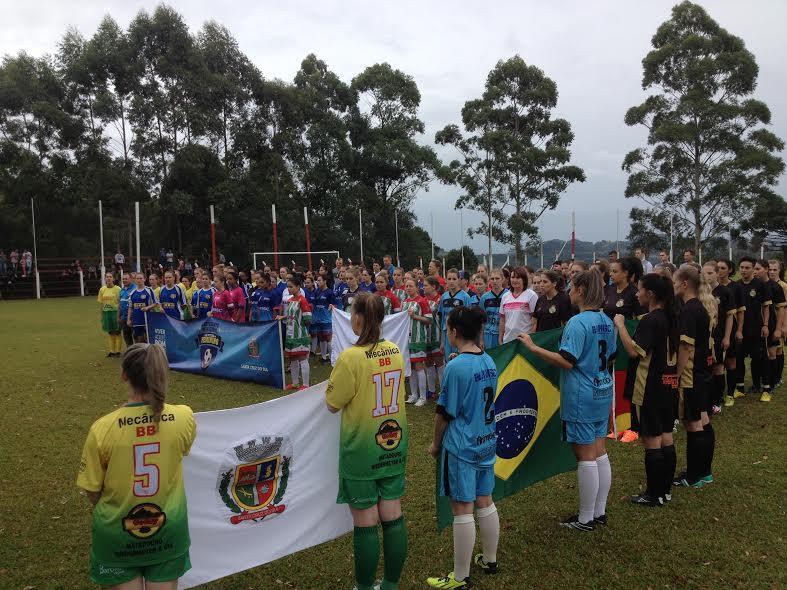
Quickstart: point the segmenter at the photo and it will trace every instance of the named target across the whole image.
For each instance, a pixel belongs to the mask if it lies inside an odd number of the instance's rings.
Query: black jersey
[[[603,311],[611,320],[617,314],[621,314],[627,319],[633,319],[638,303],[636,296],[637,289],[633,284],[629,284],[621,292],[617,292],[617,288],[614,284],[606,286],[604,291],[605,297]]]
[[[733,292],[726,286],[719,284],[713,289],[712,294],[716,301],[718,307],[717,322],[713,330],[713,335],[714,341],[721,341],[724,337],[727,317],[731,315],[734,317],[737,311],[737,305],[735,301]]]
[[[770,291],[764,282],[754,277],[749,283],[744,282],[741,280],[739,284],[743,293],[744,308],[744,338],[748,337],[759,338],[763,324],[762,313],[762,307],[770,304],[769,300]]]
[[[683,390],[704,388],[710,376],[710,368],[712,364],[710,338],[710,317],[698,298],[694,298],[681,305],[679,320],[680,341],[692,346],[688,362],[679,378],[679,385]]]
[[[769,298],[771,301],[771,307],[769,315],[769,333],[772,334],[776,327],[776,324],[780,310],[785,306],[785,295],[784,291],[779,283],[770,279],[766,284],[770,291]]]
[[[643,316],[633,336],[638,355],[631,360],[626,374],[625,397],[637,405],[644,405],[646,398],[650,404],[662,402],[672,403],[673,390],[677,383],[676,374],[676,360],[675,351],[669,352],[670,319],[664,309],[656,309]]]
[[[533,316],[537,319],[537,332],[558,328],[564,324],[574,315],[570,298],[565,292],[558,291],[553,299],[548,299],[544,294],[538,298]]]

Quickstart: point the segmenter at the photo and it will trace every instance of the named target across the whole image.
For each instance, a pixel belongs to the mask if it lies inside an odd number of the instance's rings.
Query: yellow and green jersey
[[[160,416],[154,415],[148,403],[126,405],[99,419],[91,426],[84,447],[76,482],[77,486],[90,492],[100,492],[101,496],[93,511],[92,526],[92,556],[95,562],[108,566],[147,565],[175,559],[189,549],[190,542],[188,528],[186,499],[182,474],[182,459],[188,453],[196,435],[196,425],[192,411],[188,406],[165,404]]]
[[[342,478],[360,480],[374,480],[404,473],[408,446],[408,428],[405,410],[404,359],[397,345],[385,340],[381,340],[373,346],[352,346],[342,351],[330,376],[326,397],[328,404],[342,410],[341,420],[339,473]]]
[[[120,297],[120,288],[117,284],[112,287],[102,286],[99,291],[97,298],[97,300],[101,305],[102,311],[117,311],[119,307]]]

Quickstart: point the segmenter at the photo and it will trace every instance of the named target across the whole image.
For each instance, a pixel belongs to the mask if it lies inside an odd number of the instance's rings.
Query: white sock
[[[300,367],[299,360],[293,359],[290,364],[290,368],[292,383],[294,385],[298,385],[300,378]]]
[[[428,391],[434,393],[436,390],[436,385],[437,373],[434,365],[429,365],[431,366],[427,366],[426,371],[427,387]]]
[[[313,354],[317,352],[318,346],[318,340],[317,336],[312,336],[311,339],[311,351]]]
[[[323,340],[324,341],[320,341],[319,346],[320,348],[321,358],[325,359],[327,358],[328,342]]]
[[[412,370],[409,379],[411,396],[412,395],[419,397],[419,390],[417,378],[416,371]]]
[[[442,390],[443,378],[444,368],[445,364],[436,366],[436,371],[439,379],[440,385],[441,390]]]
[[[487,563],[492,563],[496,562],[496,554],[500,533],[499,515],[497,511],[496,506],[493,504],[488,507],[479,509],[477,511],[478,522],[484,561]]]
[[[598,470],[599,487],[595,503],[594,517],[602,516],[606,514],[606,505],[612,482],[611,464],[607,453],[602,456],[597,458],[596,462]]]
[[[599,489],[599,471],[596,461],[579,461],[577,471],[579,495],[579,513],[578,518],[580,523],[587,523],[593,520],[596,500]]]
[[[303,385],[309,387],[310,369],[308,358],[306,359],[302,359],[300,362],[301,371],[302,375],[302,379]]]
[[[469,576],[470,569],[476,537],[475,521],[472,514],[454,515],[453,526],[454,560],[454,572],[456,581],[461,581]]]
[[[425,400],[427,395],[426,382],[426,373],[422,368],[421,370],[415,371],[418,384],[418,387],[420,391],[420,397]]]

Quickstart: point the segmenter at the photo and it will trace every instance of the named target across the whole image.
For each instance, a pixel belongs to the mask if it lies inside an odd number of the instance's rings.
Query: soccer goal
[[[335,261],[339,256],[339,251],[314,251],[310,252],[300,251],[281,251],[277,253],[271,252],[253,252],[253,269],[259,269],[267,265],[273,267],[277,258],[279,267],[284,266],[290,268],[294,266],[304,269],[309,269],[309,258],[311,258],[311,264],[313,269],[318,269],[321,264],[325,264],[328,270],[334,267]]]

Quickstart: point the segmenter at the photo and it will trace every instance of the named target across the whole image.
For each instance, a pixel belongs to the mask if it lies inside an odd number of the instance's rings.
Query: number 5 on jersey
[[[156,455],[160,453],[160,442],[134,445],[134,477],[133,492],[136,497],[148,497],[156,495],[159,489],[159,467],[154,463],[150,462],[151,455]]]
[[[375,394],[376,406],[373,411],[373,417],[377,418],[384,415],[398,413],[399,409],[397,401],[401,378],[402,370],[394,370],[381,373],[376,373],[372,375],[372,380],[375,387]],[[384,396],[388,387],[390,387],[389,405],[384,406]]]

